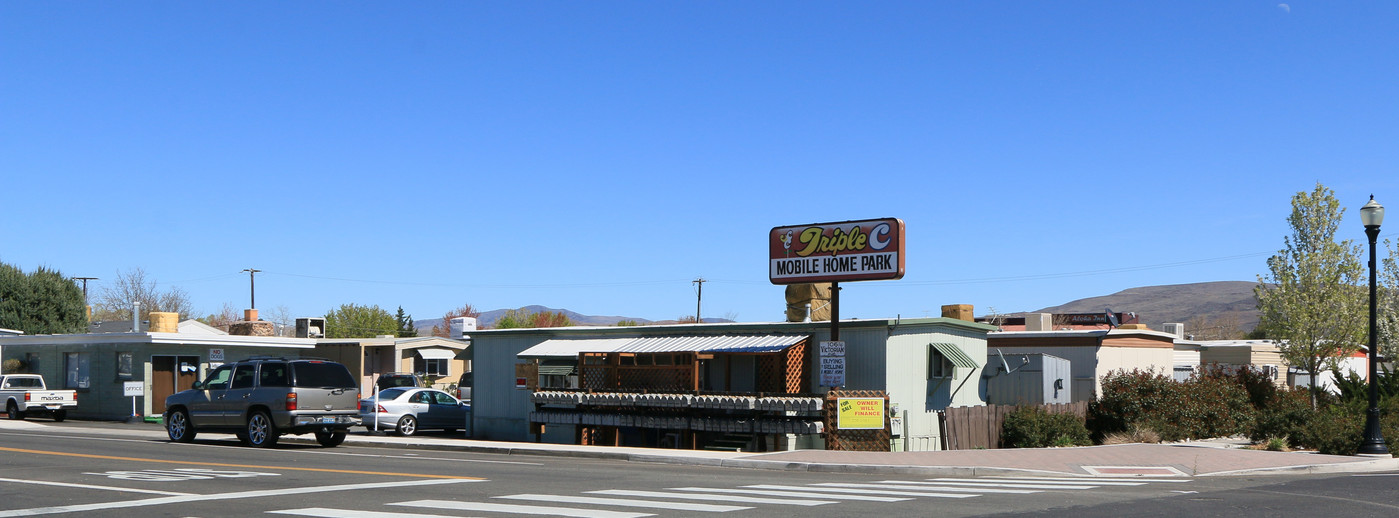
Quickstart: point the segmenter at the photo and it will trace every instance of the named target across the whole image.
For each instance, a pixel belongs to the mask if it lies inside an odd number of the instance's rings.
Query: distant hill
[[[1259,319],[1253,290],[1257,283],[1244,281],[1211,282],[1130,288],[1110,295],[1082,299],[1039,310],[1050,313],[1097,313],[1109,308],[1117,312],[1135,312],[1140,321],[1153,329],[1160,330],[1161,324],[1171,322],[1184,323],[1188,334],[1209,335],[1207,328],[1218,326],[1235,327],[1245,334],[1256,327]]]
[[[642,325],[675,323],[675,320],[655,321],[637,317],[586,315],[565,309],[551,308],[539,305],[531,305],[521,308],[531,312],[561,312],[577,325],[588,326],[614,326],[618,321],[630,320]],[[478,325],[484,328],[492,327],[498,319],[511,309],[498,309],[482,312],[478,320]],[[442,318],[414,320],[414,324],[418,331],[419,336],[426,336],[431,334],[432,327],[442,325]],[[732,322],[732,320],[706,317],[703,322],[710,323]]]

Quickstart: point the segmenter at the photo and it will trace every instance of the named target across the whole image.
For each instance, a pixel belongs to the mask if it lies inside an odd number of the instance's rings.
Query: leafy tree
[[[525,308],[509,310],[495,321],[494,327],[498,329],[522,328],[565,327],[575,325],[563,312],[532,312]]]
[[[376,305],[368,306],[363,306],[355,304],[343,304],[339,308],[329,311],[324,317],[326,322],[325,337],[330,338],[362,338],[375,337],[381,335],[395,335],[397,323],[393,315]]]
[[[1366,336],[1368,311],[1367,292],[1360,287],[1366,278],[1357,255],[1360,250],[1349,240],[1336,242],[1335,235],[1344,211],[1331,190],[1318,183],[1313,192],[1298,192],[1292,199],[1292,212],[1288,220],[1293,234],[1284,238],[1285,248],[1267,260],[1269,274],[1260,277],[1255,292],[1261,314],[1259,327],[1270,337],[1279,340],[1280,353],[1288,363],[1307,372],[1312,378],[1312,403],[1315,408],[1320,389],[1315,381],[1324,368],[1335,368],[1339,359],[1356,351]]]
[[[632,319],[622,320],[618,321],[615,325],[620,327],[624,327],[639,326],[639,324],[636,320]]]
[[[452,319],[460,317],[479,318],[480,313],[471,303],[466,303],[460,307],[447,312],[442,318],[442,324],[433,326],[432,335],[445,338],[450,338],[450,323]]]
[[[413,337],[417,336],[417,330],[414,325],[411,315],[406,314],[402,307],[399,306],[395,315],[396,327],[396,336],[401,337]]]
[[[218,313],[209,314],[203,317],[195,319],[207,325],[226,331],[230,328],[231,324],[239,321],[242,317],[229,302],[224,302]]]
[[[194,314],[188,295],[178,287],[172,287],[163,292],[159,291],[157,283],[154,279],[149,279],[143,269],[137,268],[124,273],[119,271],[113,284],[104,288],[94,308],[94,320],[132,320],[131,309],[134,302],[140,302],[139,320],[148,320],[150,312],[157,311],[178,313],[181,318],[188,317]]]
[[[1399,251],[1391,240],[1385,239],[1384,244],[1388,254],[1378,265],[1377,314],[1377,337],[1379,353],[1388,358],[1395,358],[1399,351]]]
[[[87,311],[81,288],[72,280],[63,276],[60,272],[41,267],[28,274],[13,265],[0,263],[0,328],[14,329],[29,334],[67,334],[84,332],[87,327]]]

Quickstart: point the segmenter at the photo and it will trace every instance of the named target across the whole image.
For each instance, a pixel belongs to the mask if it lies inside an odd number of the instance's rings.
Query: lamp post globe
[[[1390,452],[1386,446],[1381,430],[1378,403],[1377,370],[1378,357],[1377,350],[1377,329],[1376,242],[1383,219],[1384,207],[1375,201],[1372,195],[1370,200],[1360,209],[1361,217],[1369,243],[1369,326],[1368,349],[1368,404],[1364,437],[1358,452],[1363,455],[1389,456]]]

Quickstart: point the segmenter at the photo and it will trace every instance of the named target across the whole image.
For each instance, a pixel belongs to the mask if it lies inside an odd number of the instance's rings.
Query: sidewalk
[[[1303,452],[1273,452],[1233,448],[1228,444],[1209,442],[1178,444],[1134,444],[1065,448],[934,451],[924,452],[855,452],[812,450],[766,453],[724,452],[649,448],[609,447],[474,440],[438,435],[405,437],[356,433],[348,435],[345,445],[375,447],[447,450],[508,455],[539,455],[620,460],[626,461],[792,471],[949,476],[1013,475],[1018,476],[1231,476],[1285,474],[1362,473],[1399,470],[1399,459],[1337,456]],[[32,430],[38,433],[116,435],[166,440],[164,429],[153,423],[112,423],[108,426],[58,427],[47,421],[0,421],[0,431]],[[309,435],[282,437],[283,443],[316,444]],[[211,437],[232,439],[231,435],[207,434]]]

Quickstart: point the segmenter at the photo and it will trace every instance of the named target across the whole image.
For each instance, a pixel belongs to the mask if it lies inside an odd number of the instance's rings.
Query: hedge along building
[[[70,418],[117,420],[129,418],[133,412],[133,397],[125,394],[124,386],[129,382],[139,383],[143,395],[135,398],[135,412],[145,416],[157,416],[163,413],[165,397],[178,391],[188,389],[212,367],[251,356],[277,356],[296,357],[311,353],[315,340],[270,336],[271,322],[256,321],[256,313],[251,313],[251,319],[230,326],[236,334],[230,334],[190,320],[176,324],[177,314],[153,312],[148,330],[64,335],[34,335],[0,336],[0,358],[21,372],[41,374],[49,387],[77,390],[78,406],[69,411]]]
[[[702,448],[739,435],[751,449],[820,448],[824,446],[817,433],[751,432],[753,426],[782,426],[801,419],[804,410],[768,412],[698,407],[714,402],[770,399],[774,403],[811,396],[821,398],[831,387],[822,387],[817,346],[830,338],[830,322],[760,323],[476,330],[469,353],[474,364],[473,437],[480,439],[650,446],[660,445]],[[986,359],[986,336],[994,327],[954,318],[908,319],[845,320],[840,322],[846,364],[843,390],[887,391],[891,417],[903,418],[903,435],[887,446],[894,449],[929,450],[940,447],[942,433],[937,411],[950,406],[982,405],[980,373]],[[591,361],[620,370],[646,371],[644,363],[652,362],[650,372],[688,370],[687,386],[658,391],[676,397],[650,406],[635,404],[658,392],[619,387],[600,390],[615,404],[590,405],[584,400]],[[583,436],[600,428],[589,423],[615,419],[603,415],[626,415],[627,422],[603,427],[601,437]],[[706,429],[733,425],[738,432]]]

